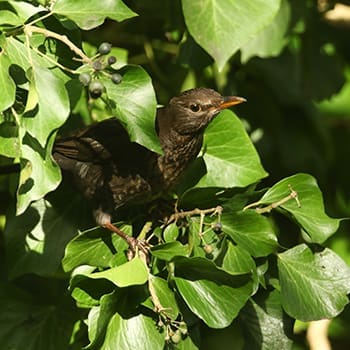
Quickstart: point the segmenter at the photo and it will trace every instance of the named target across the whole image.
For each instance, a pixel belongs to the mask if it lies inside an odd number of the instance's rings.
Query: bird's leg
[[[110,222],[106,222],[101,226],[115,233],[127,242],[132,252],[133,257],[135,253],[137,249],[138,249],[143,252],[147,257],[148,255],[149,246],[146,241],[137,239],[137,238],[127,235],[127,234],[117,227]]]

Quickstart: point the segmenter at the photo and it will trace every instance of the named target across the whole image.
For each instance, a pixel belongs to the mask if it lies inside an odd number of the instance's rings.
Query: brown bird
[[[128,134],[119,121],[113,118],[95,124],[74,135],[56,141],[53,153],[55,159],[63,171],[70,174],[74,179],[76,185],[82,193],[91,203],[97,224],[114,232],[127,241],[132,250],[138,247],[145,251],[145,245],[135,238],[128,235],[111,223],[113,213],[119,208],[124,206],[147,202],[165,193],[175,186],[187,167],[197,156],[201,148],[204,131],[206,127],[220,111],[245,101],[244,98],[233,96],[224,97],[214,90],[205,88],[196,88],[184,92],[178,96],[171,99],[168,105],[157,110],[156,122],[155,126],[164,155],[158,154],[130,140]]]

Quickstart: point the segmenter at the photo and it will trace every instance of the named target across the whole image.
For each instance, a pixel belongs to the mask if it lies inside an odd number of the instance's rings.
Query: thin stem
[[[29,36],[33,33],[37,33],[42,34],[46,37],[50,37],[60,41],[68,46],[70,49],[72,51],[81,58],[82,58],[83,62],[84,62],[91,65],[92,61],[88,56],[87,57],[83,51],[70,41],[66,35],[61,35],[47,29],[30,25],[25,25],[24,28],[24,33],[28,36]]]

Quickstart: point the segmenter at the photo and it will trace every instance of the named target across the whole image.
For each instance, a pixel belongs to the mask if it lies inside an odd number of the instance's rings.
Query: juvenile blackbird
[[[178,96],[171,99],[168,105],[157,110],[156,123],[156,129],[164,155],[153,152],[137,143],[130,141],[128,134],[119,121],[113,118],[95,124],[69,137],[57,140],[54,146],[53,156],[63,171],[70,174],[73,178],[76,185],[82,193],[91,203],[97,224],[116,233],[127,241],[133,251],[137,246],[144,250],[142,243],[135,238],[129,236],[111,223],[113,213],[120,207],[149,201],[169,191],[177,182],[188,166],[197,156],[201,147],[204,130],[213,118],[222,110],[245,101],[244,98],[233,96],[224,97],[212,89],[202,88],[196,88],[184,92]]]

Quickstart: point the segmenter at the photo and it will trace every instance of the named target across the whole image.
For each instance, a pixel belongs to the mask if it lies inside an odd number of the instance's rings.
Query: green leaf
[[[20,19],[14,12],[6,10],[1,10],[0,13],[0,26],[5,28],[10,25],[13,26],[17,26],[23,23],[22,22]]]
[[[44,147],[50,134],[64,123],[68,117],[70,109],[68,95],[65,86],[65,80],[58,76],[48,69],[35,64],[27,73],[28,80],[31,82],[30,87],[35,90],[37,96],[38,106],[38,111],[35,115],[35,118],[31,117],[23,117],[23,125],[30,134],[39,141],[42,146]]]
[[[120,71],[123,77],[121,84],[116,85],[110,79],[105,77],[101,79],[107,91],[108,98],[112,100],[110,106],[116,114],[116,117],[123,122],[130,136],[131,140],[136,142],[156,152],[161,152],[161,148],[158,137],[155,131],[155,116],[157,103],[150,76],[139,66],[127,66]]]
[[[128,318],[123,318],[120,314],[116,313],[112,318],[108,325],[106,337],[101,350],[120,349],[147,350],[162,350],[164,346],[164,334],[160,333],[155,325],[155,321],[151,318],[141,314]]]
[[[290,3],[286,0],[282,0],[279,10],[272,23],[265,28],[261,31],[251,40],[241,47],[241,53],[242,51],[241,59],[243,63],[246,63],[251,57],[256,56],[263,58],[279,55],[287,42],[285,35],[288,29],[291,15]]]
[[[338,315],[349,301],[347,295],[350,291],[350,269],[340,257],[327,248],[320,252],[313,252],[305,244],[301,244],[278,255],[278,267],[281,290],[282,302],[284,308],[287,313],[294,318],[304,321],[318,320],[324,318],[332,318]]]
[[[220,0],[182,0],[182,6],[186,24],[189,31],[198,44],[204,48],[217,62],[220,71],[222,70],[225,64],[233,54],[273,20],[279,8],[280,4],[280,0],[252,0],[248,2],[242,2],[234,0],[218,1]]]
[[[276,203],[290,195],[291,189],[297,192],[300,208],[297,201],[292,198],[279,206],[284,209],[293,216],[293,217],[301,226],[310,237],[312,242],[321,244],[331,236],[338,229],[340,220],[332,218],[325,214],[322,194],[315,179],[311,175],[305,174],[297,174],[282,180],[276,184],[266,192],[260,201],[263,204],[267,204]]]
[[[51,154],[52,147],[54,140],[54,135],[51,136],[48,142],[47,148],[43,149],[34,138],[30,137],[30,135],[26,135],[23,139],[21,158],[27,160],[21,162],[26,165],[22,167],[19,185],[17,192],[17,215],[22,214],[33,201],[43,198],[43,196],[57,187],[61,180],[60,171],[57,165],[53,162]]]
[[[227,327],[238,314],[239,310],[244,306],[252,291],[252,282],[249,275],[236,273],[235,275],[230,274],[221,269],[205,258],[177,258],[174,260],[175,266],[175,279],[176,286],[180,294],[192,312],[204,321],[209,327],[216,328],[222,328]]]
[[[0,154],[4,155],[8,157],[16,158],[20,156],[21,152],[21,140],[19,136],[19,130],[18,126],[14,123],[8,122],[4,122],[0,124]]]
[[[139,257],[136,257],[131,260],[119,266],[99,272],[86,275],[90,278],[95,279],[99,279],[103,278],[108,280],[112,282],[119,287],[124,287],[143,284],[147,282],[149,276],[149,272],[146,265]]]
[[[189,250],[187,246],[182,245],[179,241],[173,241],[175,242],[171,242],[163,244],[159,244],[151,248],[151,251],[152,255],[158,258],[163,260],[168,261],[172,260],[174,257],[179,256],[186,256],[189,254]]]
[[[8,56],[3,52],[1,52],[0,57],[0,86],[2,87],[2,91],[0,101],[0,112],[5,110],[12,106],[15,100],[15,96],[16,88],[15,84],[13,80],[9,74],[9,69],[11,62]]]
[[[81,28],[85,30],[89,30],[97,27],[103,23],[107,17],[119,22],[137,15],[120,0],[99,0],[98,4],[93,0],[56,0],[52,9],[53,13],[67,17],[73,21]]]
[[[260,294],[257,298],[250,299],[240,314],[240,316],[245,326],[248,336],[245,337],[246,342],[245,347],[246,349],[255,350],[288,350],[292,348],[293,326],[293,320],[284,313],[281,304],[281,297],[279,292],[275,290],[273,292]]]
[[[272,226],[267,218],[250,210],[234,213],[224,213],[221,218],[223,226],[223,231],[231,237],[233,241],[250,253],[252,255],[256,257],[265,256],[275,251],[278,246],[277,238],[273,230]]]
[[[200,181],[197,186],[200,187],[245,187],[262,179],[267,175],[262,166],[259,157],[240,120],[230,111],[223,111],[208,127],[204,136],[204,148],[205,152],[203,157],[207,168],[207,173]]]
[[[72,304],[69,297],[63,297],[62,293],[58,294],[54,302],[41,301],[39,297],[35,297],[23,291],[8,284],[0,284],[0,301],[2,308],[0,315],[0,340],[2,349],[50,350],[65,349],[69,348],[70,339],[73,333],[73,328],[75,323],[78,318],[78,313],[76,309]]]
[[[65,271],[69,271],[81,265],[87,265],[99,267],[109,267],[110,263],[117,251],[127,247],[127,244],[123,241],[115,234],[103,229],[98,229],[94,228],[94,229],[86,231],[81,234],[68,243],[65,251],[65,255],[62,261],[62,264]],[[126,233],[131,235],[131,226],[123,225],[119,227]]]
[[[149,284],[150,284],[149,288],[152,288],[154,293],[158,299],[160,305],[154,305],[162,308],[159,310],[173,320],[177,318],[179,311],[174,292],[169,288],[167,281],[159,277],[154,276],[150,274],[149,280]]]
[[[40,5],[39,6],[35,6],[27,2],[23,1],[8,1],[12,7],[16,10],[17,16],[21,19],[21,23],[19,24],[24,24],[29,18],[41,12],[47,12],[46,8]]]
[[[47,276],[55,274],[60,266],[66,244],[77,233],[77,228],[72,221],[70,216],[73,208],[77,203],[72,201],[67,203],[63,212],[58,211],[47,201],[43,199],[32,204],[22,215],[18,216],[11,212],[8,216],[5,232],[5,236],[7,256],[7,261],[9,268],[9,274],[11,278],[17,277],[27,273],[34,273],[38,275]]]

